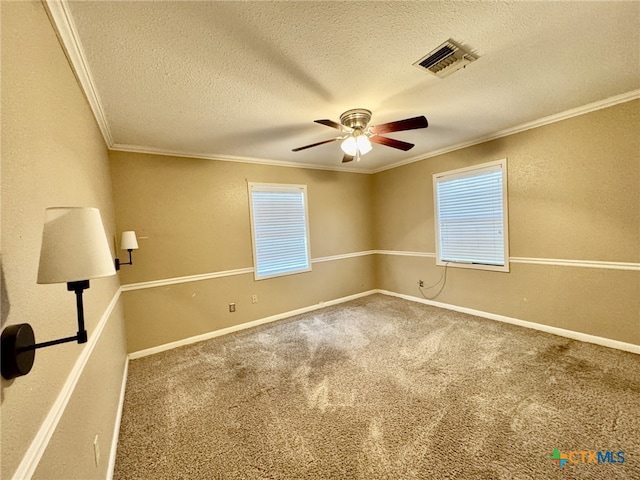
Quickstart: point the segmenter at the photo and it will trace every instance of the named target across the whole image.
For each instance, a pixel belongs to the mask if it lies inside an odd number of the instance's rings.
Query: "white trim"
[[[254,182],[248,181],[247,185],[249,202],[249,211],[254,271],[254,278],[257,281],[312,271],[307,184],[283,184]],[[279,242],[283,237],[278,237],[278,241],[273,242],[273,236],[263,244],[266,248],[262,258],[263,262],[259,262],[258,247],[258,237],[256,233],[256,218],[260,220],[263,227],[271,230],[276,226],[282,234],[279,217],[283,212],[287,215],[294,213],[296,218],[299,214],[298,201],[301,197],[304,210],[303,222],[295,223],[296,230],[304,224],[304,249],[293,247],[289,244],[291,232],[288,232],[286,246]],[[264,198],[261,194],[266,194],[270,196],[269,206],[262,204],[262,215],[256,216],[256,210],[254,206],[258,198]],[[282,199],[274,204],[273,194],[295,194],[300,196],[294,202],[286,195],[287,200],[283,202]],[[260,273],[266,265],[277,270],[276,273]],[[287,261],[283,262],[283,254],[287,255]],[[296,265],[293,258],[300,262]],[[300,261],[304,255],[304,264]],[[296,240],[300,240],[299,232]],[[290,221],[287,227],[291,226]]]
[[[77,359],[58,396],[27,450],[12,478],[18,480],[30,479],[35,471],[62,416],[72,395],[82,373],[90,357],[113,310],[119,299],[121,290],[119,288],[107,307],[97,325],[94,333],[89,338]]]
[[[407,256],[424,257],[435,258],[437,255],[433,252],[424,252],[404,251],[382,250],[378,250],[374,252],[377,254],[397,256]]]
[[[542,258],[516,257],[509,257],[509,263],[534,264],[556,266],[606,269],[621,270],[640,271],[640,263],[628,262],[597,261]],[[373,252],[378,254],[402,256],[431,257],[435,258],[437,254],[429,252],[394,251],[388,250],[377,250]]]
[[[113,432],[108,466],[107,467],[107,480],[112,480],[113,478],[115,466],[118,441],[123,409],[124,405],[125,395],[128,373],[128,366],[129,360],[126,356],[125,361],[124,370],[122,376],[122,381],[119,400],[116,415],[116,419]]]
[[[128,291],[172,285],[176,284],[193,282],[238,275],[249,274],[255,273],[253,266],[244,268],[193,275],[156,280],[122,285],[122,291]],[[350,253],[324,257],[312,258],[311,263],[315,263],[352,258],[374,254],[379,252],[374,250],[355,252]]]
[[[483,143],[543,126],[565,120],[574,117],[607,108],[640,98],[640,89],[638,89],[561,112],[536,120],[512,127],[451,146],[434,151],[424,155],[414,157],[366,172],[373,174],[449,153]]]
[[[320,263],[329,261],[340,260],[359,257],[361,256],[372,255],[378,252],[374,250],[370,250],[368,251],[355,252],[349,253],[323,257],[319,257],[311,260],[311,263]]]
[[[393,292],[385,290],[378,290],[378,293],[401,298],[411,301],[437,307],[485,318],[492,320],[515,325],[540,331],[584,342],[595,344],[606,347],[638,354],[640,354],[640,345],[633,344],[588,334],[519,319],[450,304],[443,303],[403,294]]]
[[[215,160],[224,161],[299,168],[338,171],[365,174],[374,174],[462,149],[557,122],[610,107],[640,98],[640,89],[635,90],[594,102],[526,123],[440,149],[426,154],[414,157],[375,169],[364,170],[339,166],[331,166],[315,164],[302,164],[295,162],[280,161],[248,157],[162,150],[153,147],[119,144],[109,144],[110,150],[129,152]]]
[[[633,353],[640,354],[640,345],[636,345],[606,338],[514,318],[492,313],[430,300],[380,289],[375,289],[328,301],[323,302],[310,306],[248,322],[169,343],[133,352],[128,355],[129,361],[176,348],[207,340],[239,331],[291,317],[378,293],[445,309],[477,316],[501,322],[541,331],[560,336]]]
[[[287,167],[347,172],[363,174],[373,174],[448,153],[493,140],[610,107],[640,98],[640,89],[634,90],[551,115],[543,118],[512,127],[422,155],[411,158],[375,169],[365,170],[340,166],[332,166],[273,160],[250,157],[201,153],[184,151],[171,151],[152,147],[114,143],[106,120],[106,116],[81,46],[77,32],[72,20],[66,0],[44,0],[47,9],[73,68],[85,93],[108,148],[111,150],[138,153],[217,160],[223,161]]]
[[[314,305],[279,314],[155,347],[131,353],[126,359],[108,466],[107,479],[113,478],[119,431],[124,402],[129,360],[142,357],[238,331],[353,300],[362,297],[377,293],[393,296],[416,302],[541,331],[560,336],[633,353],[640,354],[640,346],[628,343],[505,316],[430,300],[380,289],[375,289],[333,300],[320,302]],[[84,369],[124,288],[120,287],[103,314],[95,330],[79,356],[61,391],[15,472],[12,478],[16,480],[30,479],[35,471],[62,416]],[[377,253],[395,255],[435,256],[428,253],[392,251],[372,251],[361,254]],[[344,258],[360,255],[348,254]],[[318,261],[328,261],[323,258]],[[638,264],[629,264],[635,267]]]
[[[319,165],[321,164],[304,164],[296,162],[266,159],[259,158],[218,154],[210,154],[198,152],[164,150],[152,147],[121,144],[116,144],[110,145],[109,150],[127,152],[158,155],[201,159],[218,161],[239,163],[243,163],[305,169],[322,170],[366,174],[370,172],[350,167]]]
[[[511,263],[533,264],[589,268],[640,271],[640,263],[599,261],[555,259],[516,257],[508,257]],[[244,268],[171,278],[135,283],[122,285],[120,289],[124,292],[192,282],[245,274],[251,274],[255,271],[252,266]],[[370,250],[310,259],[312,264],[376,254],[394,256],[403,256],[435,258],[436,254],[432,252],[400,251],[389,250]]]
[[[376,289],[367,291],[328,301],[322,301],[317,304],[263,318],[199,335],[172,342],[158,346],[130,353],[128,358],[131,360],[140,358],[194,343],[200,342],[239,331],[291,317],[349,301],[373,294],[378,292]]]
[[[122,291],[140,290],[141,289],[152,288],[190,282],[199,281],[231,276],[247,274],[251,274],[255,271],[253,267],[247,267],[238,269],[214,272],[209,273],[185,276],[135,283],[122,285]]]
[[[611,269],[618,270],[625,270],[640,271],[640,263],[622,262],[598,261],[580,260],[558,259],[533,258],[519,257],[511,257],[510,260],[513,263],[534,264],[558,266],[563,266],[589,268]]]
[[[83,90],[105,142],[109,148],[113,145],[113,141],[99,96],[80,42],[79,37],[66,0],[43,0],[53,24],[74,72]]]
[[[508,181],[507,158],[501,159],[438,173],[432,175],[432,185],[434,208],[434,225],[436,252],[436,266],[450,266],[456,268],[466,268],[470,269],[509,272],[510,268],[509,262],[508,219]],[[440,197],[440,185],[453,180],[466,179],[470,177],[476,178],[480,175],[491,174],[499,171],[501,178],[502,216],[502,247],[503,251],[501,257],[502,264],[476,263],[465,263],[459,260],[441,260],[441,251],[443,240],[440,232],[441,218]]]

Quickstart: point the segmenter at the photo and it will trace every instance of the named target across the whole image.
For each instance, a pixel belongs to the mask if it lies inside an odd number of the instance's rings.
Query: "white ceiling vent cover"
[[[426,70],[440,78],[443,78],[466,66],[477,59],[477,57],[464,49],[453,40],[449,39],[431,52],[413,64],[415,67]]]

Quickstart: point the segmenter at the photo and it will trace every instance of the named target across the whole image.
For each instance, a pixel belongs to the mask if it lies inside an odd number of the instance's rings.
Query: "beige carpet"
[[[130,362],[114,478],[119,479],[617,479],[640,479],[640,358],[635,355],[382,295],[373,296]],[[572,459],[561,467],[550,459],[556,449]]]

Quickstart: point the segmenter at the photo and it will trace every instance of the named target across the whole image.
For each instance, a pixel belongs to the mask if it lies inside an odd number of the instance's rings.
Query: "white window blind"
[[[252,236],[253,241],[255,278],[260,279],[311,270],[309,246],[306,193],[306,185],[289,185],[259,184],[249,183]]]
[[[506,159],[500,161],[434,175],[434,199],[436,210],[436,237],[437,263],[480,268],[508,271],[507,217],[506,186]]]

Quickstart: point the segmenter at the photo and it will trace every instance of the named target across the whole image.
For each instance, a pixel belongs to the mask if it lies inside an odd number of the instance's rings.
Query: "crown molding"
[[[70,14],[67,0],[42,0],[54,28],[74,73],[86,97],[108,149],[113,145],[113,141],[102,105],[84,54],[75,25]]]
[[[368,173],[377,173],[448,153],[490,141],[536,128],[613,106],[640,98],[640,89],[628,92],[561,112],[513,127],[499,131],[495,133],[477,138],[419,156],[391,164],[387,166],[367,172]]]
[[[640,98],[640,89],[634,90],[552,115],[467,141],[422,155],[414,157],[379,168],[365,170],[339,166],[330,166],[314,164],[301,164],[293,162],[248,157],[181,151],[172,151],[152,147],[114,143],[98,93],[87,63],[74,23],[70,14],[67,0],[42,0],[74,72],[85,94],[109,150],[167,156],[182,157],[297,168],[338,171],[343,172],[365,174],[373,174],[399,167],[514,134],[634,100]]]
[[[116,151],[178,157],[211,160],[228,162],[245,163],[284,167],[336,171],[352,173],[372,173],[364,170],[345,167],[321,165],[317,164],[302,164],[294,162],[282,161],[249,157],[236,156],[183,151],[173,151],[144,146],[120,144],[114,144],[108,147],[112,151]]]
[[[233,162],[260,164],[264,165],[325,170],[364,174],[373,174],[410,164],[469,147],[536,128],[631,101],[640,98],[640,89],[632,91],[588,104],[510,128],[485,136],[480,137],[448,147],[375,169],[362,170],[345,167],[337,167],[322,165],[302,165],[298,163],[263,159],[256,158],[177,151],[169,151],[150,147],[116,144],[109,146],[110,150],[171,156],[206,159]]]

